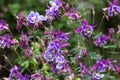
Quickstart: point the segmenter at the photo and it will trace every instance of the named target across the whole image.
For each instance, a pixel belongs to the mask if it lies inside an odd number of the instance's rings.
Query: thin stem
[[[9,61],[6,55],[3,55],[5,59],[5,61],[6,59],[8,63],[13,67],[13,65],[10,61],[10,59]]]
[[[94,8],[92,12],[93,16],[93,26],[95,23],[95,12]]]
[[[18,57],[21,62],[22,60],[22,59],[16,50],[16,49],[14,45],[13,49],[16,54]],[[8,31],[14,40],[14,37],[11,31],[10,32],[10,28]],[[30,70],[27,68],[28,71],[32,74]],[[9,60],[8,59],[8,61],[9,61]]]
[[[99,31],[102,24],[103,20],[105,16],[103,16],[99,24],[97,32]]]

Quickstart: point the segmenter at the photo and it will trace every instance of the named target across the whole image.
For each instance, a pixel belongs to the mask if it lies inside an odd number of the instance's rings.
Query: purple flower
[[[22,33],[20,37],[19,46],[20,48],[24,49],[28,47],[28,44],[29,40],[27,36],[28,35],[26,35]]]
[[[110,66],[110,62],[108,58],[107,60],[101,61],[102,60],[98,61],[97,62],[94,66],[93,64],[92,70],[97,70],[98,72],[102,72],[106,71],[109,67]]]
[[[24,14],[25,13],[21,12],[18,14],[17,25],[16,26],[17,30],[19,30],[23,27],[22,26],[24,19]]]
[[[26,74],[25,75],[17,79],[18,80],[30,80],[30,75]]]
[[[47,49],[44,54],[44,58],[48,61],[53,61],[56,57],[57,56],[62,54],[61,50],[60,49],[60,45],[59,44],[54,42],[50,42],[47,48]]]
[[[85,19],[81,22],[81,26],[75,30],[76,33],[80,33],[82,36],[86,37],[90,37],[92,35],[93,31],[93,26],[89,25],[88,26]]]
[[[93,78],[99,80],[104,77],[104,74],[97,73],[93,73],[92,76]]]
[[[47,18],[41,15],[40,16],[38,12],[31,11],[27,17],[27,21],[31,23],[37,23],[41,20],[42,21],[47,20]]]
[[[53,61],[55,59],[56,55],[52,54],[47,51],[45,51],[44,55],[44,59],[48,61]]]
[[[116,72],[120,75],[120,64],[116,66],[115,67]]]
[[[113,28],[109,28],[108,31],[108,35],[112,38],[115,31],[115,29]]]
[[[73,9],[70,9],[70,11],[64,14],[64,16],[68,16],[69,19],[76,20],[80,19],[80,17],[75,8],[71,8]]]
[[[59,55],[61,56],[57,56],[56,59],[56,64],[57,62],[56,68],[60,70],[61,69],[65,66],[66,62],[66,61],[63,55]]]
[[[95,46],[100,46],[101,47],[105,46],[107,42],[106,41],[111,37],[107,36],[106,36],[102,34],[100,34],[94,41]]]
[[[41,77],[42,76],[38,73],[34,73],[36,74],[32,74],[31,77],[32,79],[37,80],[42,80]]]
[[[54,36],[52,36],[55,40],[56,42],[56,40],[60,42],[58,43],[66,43],[69,39],[67,35],[63,32],[59,30],[60,31],[56,31],[51,34]]]
[[[5,34],[4,36],[0,36],[0,47],[2,48],[6,48],[4,47],[9,48],[12,46],[10,45],[12,45],[16,43],[16,42],[12,40],[9,34]]]
[[[88,74],[88,69],[87,68],[85,64],[84,66],[81,62],[80,64],[80,68],[79,72],[82,73],[86,74],[87,72]]]
[[[22,77],[22,75],[19,71],[19,68],[15,65],[10,71],[9,80],[13,80],[13,78],[16,78],[17,79]]]
[[[87,52],[86,48],[82,48],[79,53],[80,53],[79,56],[80,58],[81,56],[85,58],[87,54]]]
[[[0,31],[6,30],[10,29],[8,27],[8,25],[4,20],[0,20]]]
[[[28,48],[24,48],[26,49],[23,49],[24,56],[26,59],[31,57],[33,55],[32,51]]]
[[[49,17],[51,21],[58,17],[59,15],[59,6],[55,6],[57,5],[53,6],[52,6],[47,9],[46,10],[46,16],[48,16]]]
[[[111,17],[119,13],[120,13],[120,6],[117,6],[118,2],[118,0],[114,0],[113,3],[109,1],[108,0],[109,6],[108,8],[103,8],[103,10],[107,10],[108,12],[108,16],[112,16]]]
[[[52,0],[48,3],[52,6],[57,6],[62,7],[62,0]]]

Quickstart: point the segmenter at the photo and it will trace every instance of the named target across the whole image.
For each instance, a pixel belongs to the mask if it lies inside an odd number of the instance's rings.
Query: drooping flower
[[[93,26],[89,25],[88,26],[85,19],[81,22],[81,26],[75,30],[75,33],[79,33],[83,36],[86,37],[90,37],[92,35],[93,31]]]
[[[4,47],[9,48],[12,47],[10,46],[16,43],[14,40],[12,40],[9,34],[5,34],[4,36],[0,36],[0,47],[2,48],[6,48]]]
[[[4,20],[0,20],[0,31],[6,30],[10,29],[8,27],[8,25]]]
[[[97,73],[93,73],[92,76],[95,80],[99,80],[104,77],[104,74]]]
[[[110,37],[108,36],[106,36],[102,34],[100,34],[94,41],[95,46],[97,46],[102,47],[106,45],[107,41]]]
[[[23,49],[28,48],[28,46],[29,38],[27,37],[28,36],[22,33],[20,37],[19,46],[19,47]]]
[[[87,54],[87,52],[86,48],[81,48],[79,53],[79,57],[84,57],[85,58]]]
[[[40,16],[38,12],[31,11],[27,17],[27,21],[33,24],[34,23],[39,23],[37,22],[47,20],[47,18],[41,15]]]
[[[80,18],[80,17],[75,8],[71,8],[73,9],[69,9],[71,10],[63,15],[66,16],[70,19],[75,20],[81,19]]]
[[[109,1],[108,0],[109,6],[110,7],[104,8],[102,9],[106,11],[107,9],[108,15],[109,16],[111,17],[116,15],[119,13],[120,13],[120,6],[117,6],[118,2],[118,0],[114,0],[113,3]]]
[[[22,75],[19,71],[20,69],[15,65],[10,71],[9,79],[7,80],[13,80],[14,78],[17,79],[22,77]]]
[[[112,38],[115,31],[115,29],[113,28],[109,28],[108,31],[108,35]]]
[[[18,15],[17,23],[16,28],[18,30],[19,30],[23,27],[22,26],[24,19],[24,13],[22,12],[21,11]]]
[[[29,58],[33,55],[32,51],[28,48],[24,48],[26,49],[23,49],[23,53],[25,58]]]

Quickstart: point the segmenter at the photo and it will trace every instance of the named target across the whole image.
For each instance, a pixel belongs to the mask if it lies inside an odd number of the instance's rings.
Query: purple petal
[[[114,0],[113,3],[115,5],[119,4],[118,3],[118,0]]]

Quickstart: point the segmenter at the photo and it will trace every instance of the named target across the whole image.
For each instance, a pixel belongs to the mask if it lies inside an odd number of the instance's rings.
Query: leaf
[[[116,48],[116,45],[106,45],[108,46],[104,46],[103,48]]]
[[[101,34],[103,33],[101,32],[97,33],[92,33],[96,36],[92,38],[95,39],[96,38]]]

